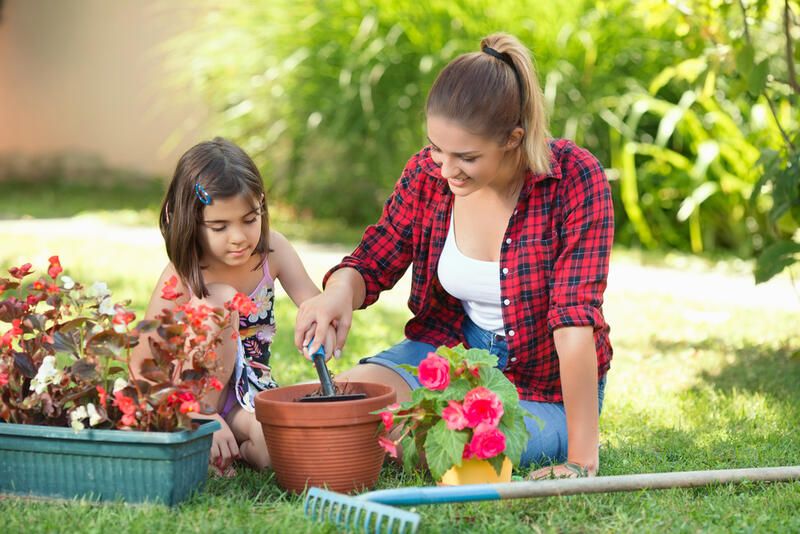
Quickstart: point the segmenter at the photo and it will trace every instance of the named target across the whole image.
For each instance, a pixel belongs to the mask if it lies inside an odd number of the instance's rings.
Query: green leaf
[[[499,359],[484,349],[469,349],[465,354],[465,360],[470,367],[481,366],[496,367]]]
[[[462,401],[466,394],[472,387],[466,379],[459,378],[452,381],[448,387],[442,392],[438,398],[443,401],[456,400]]]
[[[462,460],[463,449],[469,438],[468,432],[464,432],[449,430],[443,420],[441,420],[429,430],[425,443],[425,450],[427,463],[432,476],[435,480],[439,480],[449,468],[455,465],[460,465]]]
[[[401,440],[403,468],[411,473],[416,469],[419,462],[419,456],[415,442],[413,438],[409,436],[407,436]]]
[[[505,454],[500,454],[496,456],[487,459],[489,463],[494,469],[498,476],[501,474],[503,465],[505,460],[506,456]]]
[[[529,432],[527,430],[523,417],[513,416],[504,415],[497,428],[506,436],[506,448],[504,453],[516,467],[520,464],[521,456],[525,449],[530,438]]]
[[[766,248],[758,258],[755,271],[755,277],[756,283],[762,283],[767,281],[779,273],[784,269],[798,261],[798,257],[800,254],[800,243],[787,240],[783,240],[773,244]]]
[[[487,388],[491,390],[497,394],[504,406],[511,405],[518,405],[519,401],[519,396],[516,387],[498,368],[481,368],[480,371],[482,384]]]
[[[766,86],[767,79],[769,72],[769,62],[768,58],[765,58],[752,69],[748,78],[748,91],[752,97],[758,97],[763,91]]]
[[[418,374],[418,367],[406,364],[398,364],[398,367],[403,369],[415,376],[419,375]]]
[[[753,46],[747,43],[736,55],[736,60],[737,70],[741,73],[749,72],[753,69],[755,52]]]

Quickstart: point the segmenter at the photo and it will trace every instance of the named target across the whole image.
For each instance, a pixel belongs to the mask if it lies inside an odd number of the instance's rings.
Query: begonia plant
[[[226,309],[213,309],[201,304],[176,306],[174,310],[165,310],[153,320],[141,321],[134,327],[135,314],[123,303],[114,303],[106,284],[99,282],[87,287],[64,275],[58,256],[51,256],[46,274],[27,284],[26,279],[34,273],[29,263],[9,269],[10,277],[0,279],[0,422],[73,427],[77,432],[87,427],[124,430],[171,431],[195,428],[190,414],[204,411],[201,400],[208,391],[223,387],[214,374],[219,364],[214,350],[223,335],[231,335],[229,326],[231,311],[250,312],[251,300],[238,298],[226,305]],[[129,353],[146,332],[152,356],[144,361],[139,374],[132,372]],[[162,297],[173,300],[180,296],[175,290],[176,280],[169,280],[162,291]],[[11,326],[3,330],[2,322]]]
[[[416,367],[405,365],[401,366],[418,377],[422,387],[414,390],[410,401],[394,404],[381,411],[383,433],[378,438],[380,446],[396,459],[401,448],[404,468],[411,470],[418,465],[423,451],[425,460],[433,478],[438,480],[452,467],[461,465],[464,459],[487,460],[499,475],[506,457],[517,467],[529,437],[524,418],[533,417],[520,406],[517,389],[497,367],[497,357],[482,349],[466,349],[461,345],[453,348],[443,346],[432,352]]]

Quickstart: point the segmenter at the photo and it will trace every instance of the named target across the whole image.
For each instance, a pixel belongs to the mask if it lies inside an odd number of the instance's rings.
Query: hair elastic
[[[198,199],[205,205],[210,205],[212,201],[210,196],[198,181],[195,185],[195,193]]]
[[[500,60],[507,64],[512,70],[517,81],[519,92],[521,108],[522,106],[524,108],[524,87],[519,73],[511,57],[508,53],[498,51],[486,45],[481,48],[483,52]]]

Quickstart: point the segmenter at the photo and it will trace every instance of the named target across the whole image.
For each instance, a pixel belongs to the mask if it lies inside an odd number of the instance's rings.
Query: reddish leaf
[[[155,360],[151,358],[147,358],[142,362],[140,375],[144,378],[152,382],[158,383],[163,382],[169,382],[169,375],[162,369],[158,365]]]
[[[15,367],[25,378],[32,378],[36,376],[37,370],[33,361],[30,355],[22,352],[14,352],[14,359]]]
[[[118,333],[112,330],[105,330],[93,336],[88,339],[86,345],[87,351],[96,356],[101,357],[118,358],[126,347],[127,337],[123,334]]]
[[[82,381],[87,382],[95,380],[98,376],[96,365],[85,358],[83,358],[74,363],[71,367],[72,375]]]
[[[66,352],[75,356],[79,356],[79,332],[76,330],[66,331],[68,332],[56,331],[53,335],[54,342],[53,347],[56,352]]]
[[[134,329],[134,331],[141,333],[146,333],[151,332],[156,330],[160,323],[155,320],[143,320],[138,322]]]

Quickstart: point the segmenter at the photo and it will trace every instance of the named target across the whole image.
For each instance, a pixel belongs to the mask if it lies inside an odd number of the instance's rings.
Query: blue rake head
[[[308,490],[304,504],[304,513],[314,521],[321,522],[330,522],[342,528],[344,532],[363,532],[371,534],[395,533],[400,534],[408,533],[412,534],[416,533],[420,519],[418,514],[356,497],[352,497],[315,487]]]

